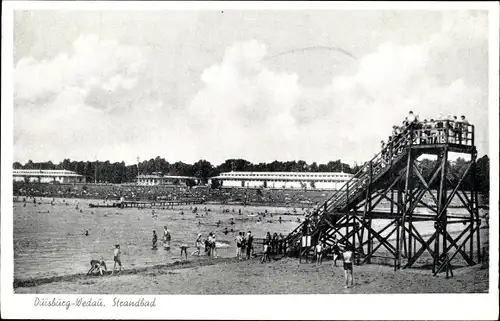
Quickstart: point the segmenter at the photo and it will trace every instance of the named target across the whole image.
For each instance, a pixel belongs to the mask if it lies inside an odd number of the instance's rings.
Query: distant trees
[[[268,163],[261,163],[255,164],[243,159],[229,159],[216,166],[203,159],[191,164],[184,163],[179,161],[172,164],[159,156],[140,163],[126,166],[124,162],[117,162],[113,163],[98,161],[91,162],[73,161],[66,159],[56,165],[51,162],[34,162],[30,160],[24,165],[18,162],[13,163],[13,169],[64,169],[73,171],[85,176],[88,182],[93,182],[124,183],[134,182],[139,174],[151,174],[155,172],[160,172],[164,175],[187,176],[193,176],[205,185],[210,177],[217,176],[222,172],[235,171],[273,172],[282,171],[311,172],[337,172],[342,171],[348,173],[355,174],[362,166],[356,165],[352,168],[347,164],[341,162],[341,160],[331,161],[325,164],[318,164],[314,162],[309,165],[304,160],[294,161],[275,161]],[[485,155],[477,160],[476,169],[476,188],[483,193],[489,191],[489,171],[490,161],[489,156]],[[435,166],[435,161],[425,159],[419,162],[419,169],[426,178]],[[449,163],[459,175],[467,168],[468,162],[459,157],[456,161]],[[195,180],[189,180],[186,185],[195,186]],[[473,184],[469,176],[463,184]],[[212,186],[217,187],[219,183],[212,179]],[[315,188],[314,182],[310,182],[311,188]]]

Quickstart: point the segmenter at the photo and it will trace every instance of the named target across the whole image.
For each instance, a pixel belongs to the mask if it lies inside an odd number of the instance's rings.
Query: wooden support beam
[[[446,260],[449,262],[451,262],[455,256],[459,253],[459,248],[461,251],[461,247],[465,245],[469,238],[471,238],[475,231],[477,231],[479,228],[477,225],[466,238],[462,243],[455,253],[450,257]],[[443,263],[440,267],[434,274],[435,276],[442,268],[442,266],[447,262],[443,262]]]
[[[387,244],[391,244],[387,242],[387,239],[394,234],[394,232],[398,230],[399,228],[396,224],[393,229],[389,232],[387,236],[383,237],[381,237],[383,241],[380,241],[378,245],[375,247],[371,253],[367,253],[367,257],[363,260],[361,264],[365,263],[369,257],[372,257],[375,252],[383,245],[385,246],[394,257],[396,257],[397,253],[396,251],[392,251],[385,245]]]
[[[419,250],[418,252],[414,254],[412,258],[409,259],[405,267],[408,267],[415,263],[418,258],[422,255],[426,248],[428,248],[431,243],[436,238],[436,234],[438,233],[433,233],[433,234],[423,245]],[[432,256],[435,256],[435,252],[433,252],[434,255]]]
[[[447,231],[446,232],[445,230],[444,235],[451,245],[453,245],[457,250],[470,266],[474,265],[475,264],[473,260],[462,250],[461,251],[461,246],[458,246],[457,242],[451,237]]]

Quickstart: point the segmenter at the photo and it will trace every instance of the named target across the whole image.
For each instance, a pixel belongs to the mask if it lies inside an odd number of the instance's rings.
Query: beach
[[[488,288],[488,269],[482,269],[480,263],[470,268],[458,258],[454,263],[454,277],[446,280],[444,272],[435,277],[428,265],[430,257],[425,252],[415,268],[394,271],[391,260],[374,259],[372,263],[386,263],[382,264],[365,264],[355,267],[356,284],[353,289],[343,290],[343,272],[340,259],[336,268],[332,268],[332,261],[327,260],[320,266],[310,262],[299,263],[297,258],[274,256],[272,262],[261,264],[259,256],[263,249],[255,248],[256,258],[240,261],[234,258],[236,249],[234,238],[237,232],[251,230],[256,238],[263,237],[267,231],[286,234],[298,224],[296,220],[302,217],[301,212],[290,215],[291,207],[200,205],[196,214],[193,206],[184,206],[173,209],[155,209],[159,219],[151,218],[151,209],[88,208],[88,204],[97,201],[77,199],[55,199],[52,206],[52,199],[39,199],[38,204],[20,202],[14,203],[14,245],[15,249],[14,270],[14,293],[129,294],[279,294],[336,293],[455,293],[485,292]],[[181,261],[179,245],[183,242],[192,244],[198,232],[206,236],[211,230],[217,233],[218,258],[212,260],[206,256],[189,256],[187,261]],[[155,229],[160,237],[164,225],[169,225],[173,240],[171,251],[166,251],[161,247],[157,250],[151,250],[151,230]],[[117,241],[122,247],[123,272],[112,276],[108,273],[113,269],[112,250]],[[103,276],[86,276],[91,259],[102,259],[107,263],[108,274]],[[489,241],[488,229],[481,229],[481,248],[488,248]],[[421,222],[423,234],[432,233],[432,224]],[[462,224],[450,225],[450,233],[455,234],[464,229]],[[234,231],[225,234],[221,231],[226,228]],[[374,225],[382,226],[383,222],[374,221]],[[378,255],[387,255],[382,248]],[[90,231],[88,236],[83,233],[86,228]],[[281,215],[283,222],[277,221]],[[267,210],[267,217],[262,217]]]
[[[337,267],[333,267],[332,261],[326,261],[320,266],[310,262],[300,264],[298,259],[286,258],[263,264],[257,258],[246,261],[239,261],[235,259],[206,260],[162,267],[152,267],[137,271],[125,271],[121,274],[87,277],[82,275],[70,277],[66,279],[38,285],[33,284],[15,288],[15,293],[104,294],[163,294],[298,294],[415,293],[488,293],[489,279],[489,270],[478,265],[454,270],[454,277],[447,279],[444,273],[434,277],[430,270],[411,269],[394,271],[390,266],[367,264],[354,267],[355,278],[354,287],[344,289],[344,275],[341,262],[337,262]]]

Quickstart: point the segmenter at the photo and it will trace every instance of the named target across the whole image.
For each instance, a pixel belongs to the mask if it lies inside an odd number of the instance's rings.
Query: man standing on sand
[[[250,259],[251,257],[252,252],[253,248],[253,237],[251,233],[251,231],[248,231],[246,243],[246,255],[247,259]]]
[[[353,254],[352,247],[350,246],[345,246],[345,250],[343,254],[344,266],[345,280],[345,284],[344,288],[349,288],[349,282],[351,287],[353,286],[353,258]],[[349,281],[350,278],[350,283]]]
[[[236,255],[237,258],[239,259],[243,258],[241,256],[241,251],[242,235],[241,237],[242,233],[243,232],[239,232],[235,239],[237,248]]]
[[[163,237],[164,243],[164,249],[168,251],[170,250],[171,235],[170,234],[168,230],[167,226],[164,226],[164,233]]]
[[[118,244],[115,245],[114,254],[114,264],[112,274],[113,275],[115,271],[116,266],[117,262],[119,266],[119,272],[121,272],[122,265],[120,257],[120,245]]]
[[[152,248],[152,249],[156,249],[157,247],[157,242],[158,238],[155,230],[153,230]]]

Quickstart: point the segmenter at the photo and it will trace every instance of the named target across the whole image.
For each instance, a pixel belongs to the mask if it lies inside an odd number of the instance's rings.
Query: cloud
[[[341,158],[347,162],[364,161],[378,151],[379,141],[388,137],[392,124],[399,124],[410,109],[424,118],[436,117],[439,111],[456,115],[465,114],[476,126],[480,153],[487,152],[488,125],[487,96],[487,29],[486,16],[479,13],[450,13],[443,17],[441,30],[421,43],[405,44],[384,41],[371,51],[356,55],[358,60],[352,72],[334,76],[324,84],[304,85],[299,72],[280,72],[266,64],[269,45],[256,39],[231,44],[225,50],[219,61],[214,61],[198,74],[200,87],[185,95],[175,107],[169,104],[171,97],[176,95],[176,82],[158,82],[159,76],[168,74],[173,61],[162,65],[162,51],[148,51],[143,47],[111,40],[101,40],[95,35],[81,36],[74,41],[71,52],[58,55],[51,60],[39,61],[28,57],[20,60],[15,69],[15,158],[22,161],[50,159],[56,161],[69,157],[76,159],[91,159],[93,154],[104,160],[134,162],[138,154],[144,159],[160,155],[170,161],[181,160],[191,162],[204,158],[216,164],[232,157],[245,158],[254,162],[293,159],[322,162]]]
[[[482,34],[477,37],[467,29],[477,23],[476,30],[484,32],[484,19],[460,15],[462,21],[453,20],[457,25],[449,26],[447,18],[441,31],[422,44],[400,45],[390,42],[381,43],[374,51],[359,58],[357,70],[352,75],[332,77],[331,83],[316,87],[300,86],[298,74],[277,73],[261,64],[266,55],[265,46],[255,40],[236,44],[227,50],[222,62],[207,68],[201,77],[205,86],[195,97],[190,106],[190,118],[198,120],[192,124],[194,130],[203,128],[203,134],[198,137],[198,144],[209,150],[216,150],[223,155],[229,154],[257,161],[280,159],[301,159],[325,161],[342,157],[350,162],[365,159],[377,152],[378,142],[390,135],[392,125],[401,123],[410,109],[416,112],[423,118],[436,118],[440,110],[443,114],[465,115],[478,125],[478,141],[487,139],[487,131],[481,130],[487,123],[487,87],[481,87],[465,69],[451,77],[443,77],[466,60],[474,62],[481,59],[482,52],[474,52],[475,48],[485,49],[488,41]],[[436,51],[446,52],[446,60],[442,60],[436,55]],[[481,65],[477,71],[485,73],[487,66]],[[481,150],[485,150],[486,144],[480,144]]]

